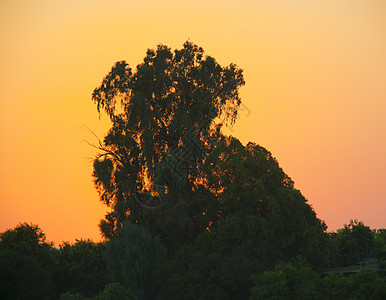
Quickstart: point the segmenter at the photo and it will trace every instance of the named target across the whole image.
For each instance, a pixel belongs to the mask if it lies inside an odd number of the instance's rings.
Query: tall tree
[[[112,127],[98,147],[102,151],[95,157],[93,176],[101,201],[112,209],[101,222],[100,226],[103,236],[112,239],[127,217],[133,222],[143,222],[144,215],[155,210],[164,213],[184,202],[184,194],[193,189],[198,166],[220,137],[221,126],[226,123],[234,124],[237,116],[237,110],[241,102],[238,91],[244,83],[242,70],[232,63],[226,67],[220,66],[212,56],[204,56],[204,50],[191,42],[185,42],[182,49],[173,51],[165,45],[158,45],[156,50],[149,49],[142,63],[138,65],[134,73],[125,61],[118,61],[103,80],[101,85],[94,90],[92,97],[100,114],[103,110],[112,120]]]

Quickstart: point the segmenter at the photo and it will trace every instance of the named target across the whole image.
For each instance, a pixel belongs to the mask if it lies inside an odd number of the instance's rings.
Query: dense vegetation
[[[386,295],[386,280],[384,272],[366,268],[348,278],[338,274],[321,275],[326,268],[355,265],[369,257],[378,258],[381,271],[386,269],[386,230],[371,230],[361,222],[353,220],[336,232],[327,234],[326,227],[268,150],[253,143],[242,145],[236,138],[224,136],[221,131],[222,125],[234,123],[241,100],[237,91],[244,83],[242,70],[233,64],[223,67],[196,45],[186,41],[182,49],[173,51],[160,44],[156,50],[148,50],[143,62],[134,73],[125,61],[117,62],[92,95],[100,113],[104,111],[111,119],[112,127],[96,147],[99,151],[94,161],[93,179],[101,200],[110,209],[99,225],[105,242],[98,243],[88,240],[80,240],[73,244],[63,243],[57,248],[47,241],[39,226],[24,223],[0,234],[0,290],[2,299],[275,299],[384,299]]]
[[[235,222],[230,222],[228,227],[214,236],[209,233],[201,235],[193,242],[182,245],[175,251],[170,250],[168,254],[160,239],[152,236],[141,226],[126,223],[119,239],[98,243],[88,240],[79,240],[74,243],[62,243],[58,249],[46,241],[44,233],[38,226],[25,223],[19,225],[0,234],[0,299],[92,299],[96,300],[109,299],[386,299],[386,282],[385,271],[379,272],[369,268],[362,268],[361,271],[348,277],[341,274],[320,275],[320,271],[329,266],[346,266],[346,261],[339,259],[347,257],[346,252],[354,256],[353,264],[368,256],[377,257],[380,263],[380,269],[386,270],[386,230],[372,230],[361,222],[352,221],[347,225],[336,232],[325,234],[324,251],[320,253],[324,262],[317,268],[313,267],[303,255],[297,253],[292,257],[271,258],[263,256],[266,261],[263,265],[256,266],[252,257],[247,255],[248,247],[236,247],[237,243],[229,244],[229,240],[240,241],[240,234],[250,231]],[[367,250],[354,252],[355,245],[363,245],[363,239],[369,240],[369,244],[360,247]],[[365,234],[356,234],[360,231]]]

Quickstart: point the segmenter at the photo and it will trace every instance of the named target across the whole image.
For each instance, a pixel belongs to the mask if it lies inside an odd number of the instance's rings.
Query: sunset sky
[[[278,159],[279,163],[314,208],[319,218],[324,219],[331,231],[340,228],[351,219],[359,219],[372,228],[386,228],[386,0],[326,0],[200,1],[98,1],[0,0],[0,232],[24,222],[38,224],[47,235],[48,240],[57,243],[83,238],[100,239],[98,224],[107,209],[100,202],[92,182],[92,158],[97,151],[83,141],[96,142],[88,127],[102,139],[110,125],[106,117],[100,119],[90,95],[117,60],[125,60],[134,68],[144,57],[147,49],[162,43],[174,49],[179,48],[188,39],[202,47],[222,65],[233,63],[244,69],[246,85],[240,89],[243,105],[234,129],[224,131],[238,138],[245,144],[251,141],[266,147]]]

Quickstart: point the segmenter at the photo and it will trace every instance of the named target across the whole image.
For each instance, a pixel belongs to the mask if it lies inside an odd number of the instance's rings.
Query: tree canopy
[[[110,209],[100,224],[101,231],[106,240],[107,267],[113,280],[140,299],[209,299],[252,299],[285,297],[303,299],[339,296],[351,286],[340,276],[327,276],[324,281],[315,271],[323,269],[333,261],[347,241],[353,241],[355,255],[368,255],[373,248],[383,258],[384,240],[381,231],[375,241],[362,224],[352,224],[338,233],[339,239],[334,243],[333,235],[327,235],[325,222],[318,219],[314,210],[268,150],[254,143],[242,144],[237,138],[223,135],[221,129],[224,124],[234,125],[241,102],[238,89],[244,84],[243,71],[233,64],[222,68],[214,58],[205,55],[203,49],[190,42],[185,42],[181,49],[173,51],[165,45],[158,45],[156,50],[149,49],[142,63],[133,71],[125,61],[116,62],[92,96],[99,113],[106,113],[112,123],[110,130],[97,146],[99,152],[94,160],[93,179],[101,199]]]
[[[167,46],[159,45],[156,50],[148,50],[143,62],[133,71],[124,60],[116,63],[92,95],[100,113],[106,112],[112,122],[112,126],[103,140],[99,140],[99,152],[94,160],[93,178],[101,200],[111,209],[99,226],[106,241],[95,243],[90,240],[78,240],[72,244],[64,241],[58,249],[46,241],[45,233],[37,226],[24,223],[0,234],[0,299],[140,299],[386,299],[386,230],[372,230],[361,222],[354,220],[336,232],[327,234],[325,225],[270,152],[263,147],[251,142],[244,145],[235,137],[222,135],[221,128],[224,123],[234,124],[241,101],[237,90],[244,84],[242,70],[233,64],[223,68],[199,47],[187,41],[180,50],[171,51]],[[350,269],[354,274],[348,278],[335,272]]]
[[[322,246],[322,237],[325,227],[299,191],[294,188],[292,180],[285,174],[269,151],[253,143],[243,146],[236,138],[223,136],[220,127],[228,121],[231,125],[235,122],[241,101],[238,90],[244,83],[242,70],[233,64],[222,68],[213,57],[205,56],[203,49],[189,42],[185,42],[182,49],[172,52],[167,46],[159,45],[156,50],[148,50],[143,62],[138,65],[134,73],[125,61],[117,62],[92,94],[100,114],[103,110],[111,119],[112,126],[103,141],[98,142],[100,153],[95,157],[93,177],[102,201],[112,209],[100,223],[102,234],[108,239],[116,238],[125,221],[143,226],[153,235],[160,235],[171,254],[183,245],[193,243],[200,234],[207,231],[215,235],[218,245],[213,247],[224,247],[231,252],[243,253],[244,264],[257,269],[271,266],[276,259],[288,259],[300,253],[314,263]],[[229,239],[229,231],[234,231],[235,236]]]
[[[222,219],[218,224],[200,232],[192,242],[181,245],[165,257],[165,249],[159,239],[152,237],[144,227],[126,222],[119,232],[119,236],[105,243],[95,243],[89,240],[77,240],[76,244],[64,243],[58,248],[54,248],[52,243],[45,242],[45,233],[36,225],[21,224],[0,234],[0,299],[75,299],[82,300],[125,299],[300,299],[386,299],[386,270],[380,263],[380,268],[363,268],[358,272],[349,276],[331,273],[319,275],[317,269],[313,268],[306,257],[298,254],[291,257],[263,255],[261,250],[271,243],[258,225],[259,216],[247,214],[243,217],[239,214]],[[386,244],[384,237],[384,229],[371,231],[375,236],[375,243],[371,244],[369,251],[381,262]],[[343,231],[357,226],[368,228],[360,221],[350,221],[345,227],[337,231],[338,236]],[[263,260],[271,260],[270,266],[256,269],[256,258]],[[329,249],[339,256],[340,247]],[[274,246],[282,251],[282,241]],[[273,231],[265,234],[278,235]],[[360,254],[362,249],[356,248]],[[302,253],[300,248],[296,253]],[[256,252],[254,258],[252,250]]]
[[[47,242],[44,232],[36,225],[24,223],[20,223],[19,225],[0,234],[0,294],[2,299],[51,299],[54,294],[54,286],[52,274],[54,270],[54,259],[52,255],[52,243]],[[45,294],[40,293],[45,289]]]
[[[103,140],[99,142],[100,154],[94,159],[94,182],[100,194],[101,201],[110,207],[111,211],[100,224],[102,233],[106,238],[111,238],[122,225],[127,217],[133,222],[142,222],[144,211],[174,207],[180,202],[185,191],[192,190],[196,177],[197,167],[208,152],[212,150],[221,136],[220,130],[222,125],[226,123],[234,124],[237,116],[237,110],[241,102],[238,91],[244,83],[242,70],[233,64],[223,68],[212,56],[205,56],[202,48],[190,42],[185,42],[182,49],[173,51],[165,45],[158,45],[156,50],[149,49],[142,63],[133,71],[125,61],[120,61],[115,64],[99,86],[94,91],[92,97],[100,114],[103,110],[111,119],[113,125]]]

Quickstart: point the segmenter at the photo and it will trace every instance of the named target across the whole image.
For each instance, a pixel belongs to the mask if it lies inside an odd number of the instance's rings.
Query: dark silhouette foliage
[[[104,290],[106,284],[110,283],[110,277],[106,267],[106,262],[104,258],[105,248],[105,243],[95,243],[90,240],[78,240],[73,244],[66,242],[62,243],[57,253],[57,264],[56,279],[55,277],[60,294],[67,292],[74,294],[80,294],[89,297],[94,296],[100,293]]]
[[[270,152],[261,146],[251,142],[245,145],[232,136],[227,137],[222,134],[221,127],[235,122],[241,101],[237,90],[244,84],[242,70],[233,64],[223,67],[196,45],[187,41],[180,50],[171,51],[167,46],[159,45],[156,50],[148,50],[142,63],[133,71],[125,61],[117,62],[92,94],[99,113],[106,112],[113,125],[97,146],[99,152],[94,160],[93,179],[101,200],[110,210],[99,224],[105,242],[97,243],[90,240],[78,240],[73,244],[66,242],[55,249],[38,226],[24,223],[0,234],[0,299],[76,299],[80,300],[129,299],[241,299],[386,299],[386,233],[385,229],[373,230],[359,221],[353,220],[336,232],[327,234],[325,225]],[[353,270],[342,275],[330,267],[348,267]],[[361,269],[358,263],[367,259],[376,264]]]
[[[337,267],[354,265],[368,257],[377,256],[380,258],[380,253],[375,253],[375,232],[369,227],[364,225],[364,223],[357,220],[350,220],[350,222],[336,232],[329,234],[329,265],[332,267]],[[382,248],[381,244],[385,244],[380,240],[378,240],[379,250]]]
[[[254,284],[254,286],[251,291],[251,299],[294,299],[292,300],[322,299],[322,295],[320,294],[318,286],[320,282],[319,274],[312,270],[310,266],[300,257],[299,257],[292,262],[282,263],[283,262],[278,263],[272,271],[267,271],[256,275],[252,277]]]
[[[136,300],[138,299],[136,295],[129,289],[124,287],[118,283],[111,283],[107,284],[103,291],[103,293],[93,298],[93,300]]]
[[[112,127],[97,147],[100,152],[95,158],[93,178],[101,200],[112,209],[100,223],[102,235],[110,240],[107,255],[111,270],[115,280],[132,289],[141,298],[145,297],[139,279],[141,273],[157,277],[161,298],[171,294],[176,298],[181,297],[202,298],[205,293],[215,298],[248,299],[250,286],[248,279],[250,274],[272,268],[279,259],[287,261],[301,254],[315,266],[320,266],[326,227],[298,190],[294,188],[292,180],[285,174],[269,151],[253,143],[244,146],[235,138],[222,136],[221,125],[235,123],[241,101],[237,90],[244,84],[242,70],[233,64],[222,68],[213,57],[205,56],[203,49],[187,41],[180,50],[171,51],[167,46],[159,45],[156,50],[148,50],[143,62],[133,71],[125,61],[117,62],[93,93],[93,99],[100,114],[103,110],[112,120]],[[169,255],[166,261],[151,274],[143,269],[148,261],[141,258],[146,256],[146,250],[138,252],[146,239],[147,249],[153,249],[150,236],[161,236]],[[127,230],[138,233],[133,236]],[[209,271],[215,275],[208,277]],[[239,293],[242,285],[244,293]],[[200,289],[196,286],[207,286]]]
[[[179,207],[184,201],[185,193],[192,190],[198,167],[208,151],[212,150],[217,141],[221,137],[220,130],[222,125],[226,123],[234,124],[237,116],[237,109],[241,102],[238,92],[239,87],[244,84],[242,70],[232,63],[226,67],[220,66],[214,58],[204,55],[203,49],[190,42],[185,42],[182,49],[173,52],[167,46],[159,45],[156,50],[149,49],[142,63],[138,65],[134,73],[125,61],[117,62],[103,80],[101,85],[94,90],[92,97],[99,112],[104,111],[111,118],[112,126],[104,140],[99,142],[100,154],[95,158],[93,177],[102,202],[112,209],[100,225],[103,236],[111,239],[127,218],[133,222],[146,223],[144,219],[155,210],[167,214]]]
[[[143,227],[126,222],[122,228],[118,231],[118,236],[108,242],[106,252],[107,265],[112,277],[113,282],[119,282],[123,286],[131,289],[141,299],[154,299],[157,289],[152,277],[153,269],[163,261],[166,256],[166,248],[163,246],[158,237],[153,238]]]
[[[0,283],[1,299],[51,299],[54,295],[55,287],[53,282],[54,262],[52,243],[47,243],[45,234],[37,225],[22,223],[17,226],[13,229],[10,229],[0,234]]]

